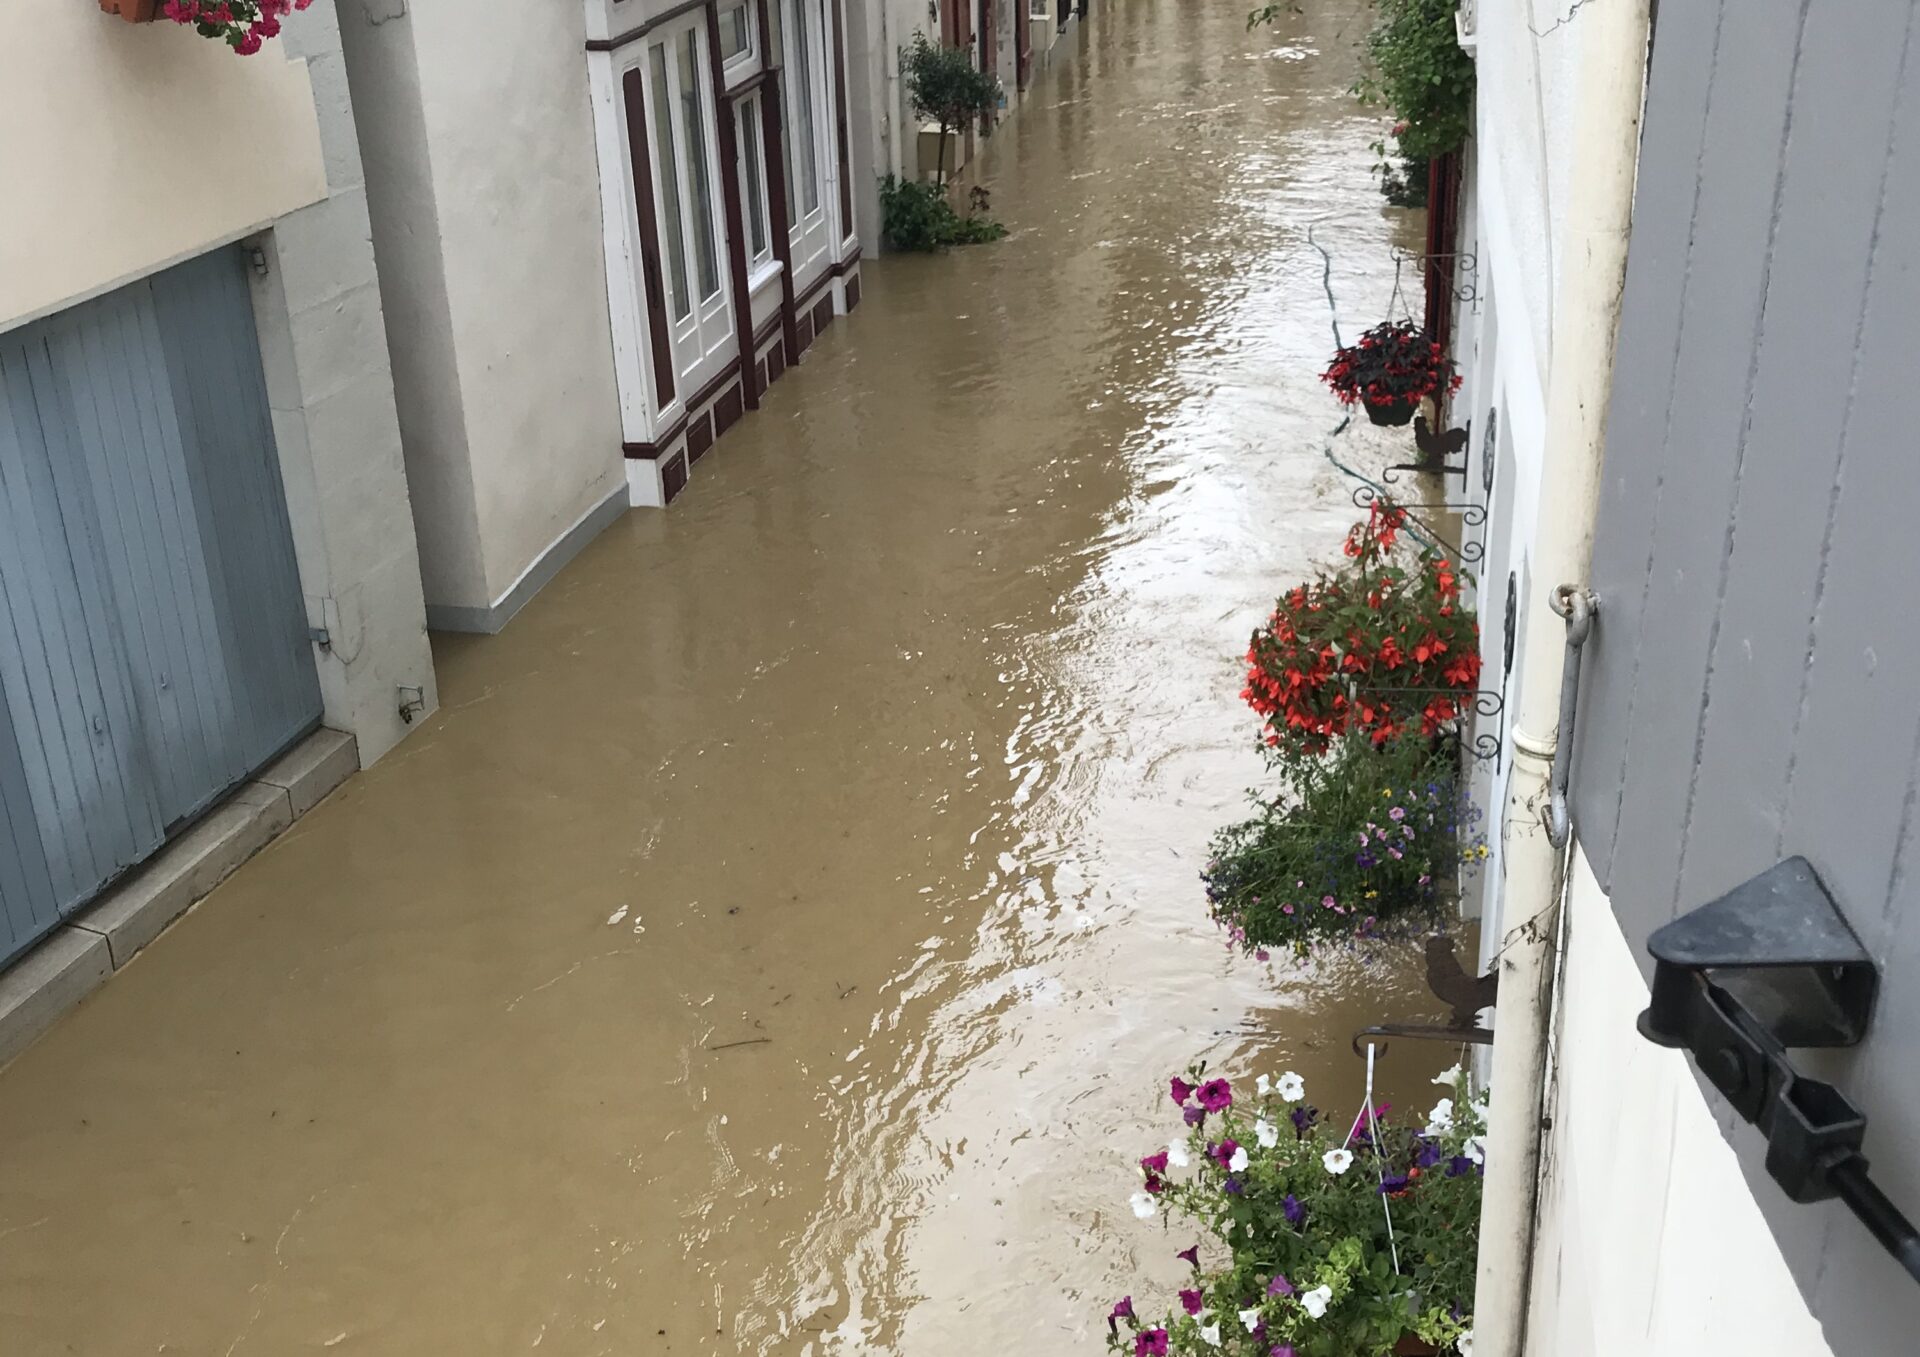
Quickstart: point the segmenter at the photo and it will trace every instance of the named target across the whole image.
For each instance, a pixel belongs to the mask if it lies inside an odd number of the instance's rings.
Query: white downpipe
[[[1519,659],[1521,682],[1513,730],[1514,759],[1504,813],[1499,1000],[1496,1008],[1487,1160],[1474,1314],[1475,1357],[1521,1357],[1525,1350],[1539,1184],[1550,1002],[1564,858],[1549,840],[1543,820],[1558,726],[1566,632],[1546,605],[1561,583],[1586,584],[1604,447],[1605,412],[1626,263],[1648,40],[1649,0],[1593,0],[1579,11],[1580,53],[1560,290],[1554,309],[1539,514],[1531,559],[1532,596],[1522,605],[1534,610]]]

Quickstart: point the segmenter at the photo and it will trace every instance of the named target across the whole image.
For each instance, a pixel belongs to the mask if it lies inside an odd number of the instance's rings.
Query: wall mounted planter
[[[159,8],[159,0],[99,0],[100,9],[105,13],[116,14],[123,20],[136,23],[151,22],[156,18]]]

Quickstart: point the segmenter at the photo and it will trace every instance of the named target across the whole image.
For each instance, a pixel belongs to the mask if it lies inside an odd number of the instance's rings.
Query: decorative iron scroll
[[[1484,527],[1488,514],[1484,505],[1471,501],[1406,502],[1384,495],[1378,487],[1363,482],[1353,490],[1352,499],[1356,507],[1370,510],[1377,502],[1388,501],[1397,509],[1405,511],[1426,536],[1443,543],[1447,536],[1418,511],[1448,511],[1457,513],[1462,529]],[[1463,532],[1462,539],[1455,547],[1455,554],[1464,565],[1479,564],[1484,554],[1484,541],[1465,538]],[[1383,473],[1382,480],[1390,482],[1390,477]]]

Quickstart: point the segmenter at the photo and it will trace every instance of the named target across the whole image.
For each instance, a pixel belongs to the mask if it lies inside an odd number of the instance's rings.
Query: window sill
[[[748,283],[749,296],[756,295],[769,285],[778,279],[782,271],[782,264],[777,260],[770,260],[753,269],[749,276]]]

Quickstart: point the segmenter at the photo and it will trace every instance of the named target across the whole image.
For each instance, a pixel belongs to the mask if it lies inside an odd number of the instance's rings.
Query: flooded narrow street
[[[1378,122],[1350,99],[1364,11],[1326,0],[1250,35],[1240,2],[1094,0],[1103,10],[983,161],[1004,243],[871,265],[866,298],[714,453],[672,511],[628,514],[498,637],[439,640],[443,711],[383,763],[344,786],[0,1076],[0,1354],[870,1353],[920,1357],[1099,1350],[1107,1304],[1143,1274],[1173,1276],[1172,1237],[1127,1210],[1137,1156],[1170,1133],[1164,1077],[1202,1055],[1231,1071],[1298,1069],[1323,1107],[1358,1106],[1361,1070],[1347,1037],[1369,1021],[1440,1017],[1410,954],[1266,968],[1230,955],[1207,917],[1198,878],[1208,840],[1261,774],[1239,688],[1244,638],[1280,590],[1338,547],[1354,486],[1323,453],[1338,410],[1314,378],[1332,344],[1320,241],[1349,336],[1386,308],[1392,244],[1414,244],[1419,224],[1384,206],[1369,173]],[[1385,1096],[1417,1087],[1452,1054],[1398,1044],[1384,1062]],[[1375,468],[1405,444],[1363,429],[1338,440],[1341,460]]]

